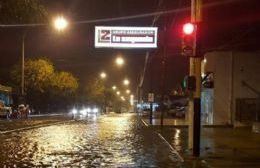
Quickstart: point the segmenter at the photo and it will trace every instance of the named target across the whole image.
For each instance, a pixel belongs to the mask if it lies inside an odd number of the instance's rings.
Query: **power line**
[[[144,66],[142,74],[141,72],[140,82],[138,86],[139,87],[141,88],[143,84],[146,71],[148,62],[149,61],[150,53],[151,52],[147,51],[145,57],[145,61]],[[159,13],[159,15],[155,15],[153,19],[151,27],[152,25],[153,27],[158,19],[159,19],[160,15]],[[163,0],[159,0],[157,7],[156,11],[157,10],[158,10],[162,4],[163,2]]]
[[[136,19],[149,17],[161,15],[167,15],[169,14],[182,12],[189,11],[190,9],[190,7],[184,7],[182,8],[169,10],[153,12],[149,13],[139,14],[127,16],[118,17],[106,18],[101,19],[85,20],[72,22],[71,24],[87,24],[98,23],[115,21],[124,20]],[[33,27],[46,26],[50,24],[45,23],[33,23],[31,24],[0,24],[0,28],[19,27]],[[226,1],[208,3],[203,6],[206,8],[222,5],[240,1],[246,1],[244,0],[224,0]]]

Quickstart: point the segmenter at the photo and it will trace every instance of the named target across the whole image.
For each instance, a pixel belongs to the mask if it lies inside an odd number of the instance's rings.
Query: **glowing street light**
[[[120,95],[120,91],[117,91],[116,94],[119,95]]]
[[[126,91],[127,94],[130,94],[130,90],[128,88]]]
[[[124,101],[125,101],[125,100],[124,96],[121,96],[121,100]]]
[[[58,31],[62,31],[68,26],[68,22],[67,21],[64,17],[60,16],[58,17],[54,20],[54,26]]]
[[[102,72],[100,75],[101,78],[104,79],[107,77],[106,73]]]
[[[121,57],[117,57],[115,61],[118,66],[122,66],[124,63],[124,59]]]
[[[133,106],[134,104],[134,95],[130,95],[130,105]]]
[[[25,78],[24,72],[25,74],[24,70],[25,72],[24,68],[25,69],[24,65],[25,59],[25,40],[26,36],[27,35],[23,34],[22,39],[22,62],[21,79],[21,95],[24,96],[25,92],[24,86],[25,88],[24,79],[25,81],[24,77]],[[54,28],[58,30],[58,31],[62,31],[63,30],[68,26],[68,22],[61,16],[59,17],[58,17],[53,20],[53,24]]]
[[[127,79],[126,78],[123,82],[124,85],[128,86],[130,83],[131,82]]]
[[[115,90],[118,88],[115,86],[113,86],[112,89]]]

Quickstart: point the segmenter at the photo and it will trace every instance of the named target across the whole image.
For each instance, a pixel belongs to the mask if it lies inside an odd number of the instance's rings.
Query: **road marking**
[[[31,118],[38,117],[42,117],[55,116],[61,116],[65,114],[38,114],[36,115],[30,115],[27,117],[33,117]]]
[[[141,120],[146,127],[148,127],[148,125],[142,118]]]
[[[4,134],[9,133],[22,131],[29,130],[37,128],[46,127],[50,126],[55,125],[61,124],[73,121],[75,120],[70,120],[68,121],[64,121],[58,122],[47,124],[37,125],[29,127],[20,128],[11,130],[1,131],[0,130],[0,134]]]
[[[175,153],[181,162],[184,162],[184,160],[177,151],[177,150],[173,148],[171,144],[159,133],[156,134],[169,146],[169,147],[173,152],[174,153]]]

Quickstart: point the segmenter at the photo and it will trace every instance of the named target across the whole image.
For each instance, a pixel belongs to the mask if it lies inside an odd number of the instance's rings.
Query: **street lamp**
[[[66,21],[64,18],[65,17],[60,16],[54,19],[54,27],[59,31],[61,31],[65,29],[68,25],[67,19]]]
[[[115,90],[118,88],[115,86],[113,86],[112,89]]]
[[[62,31],[68,26],[68,22],[67,21],[64,17],[60,16],[54,19],[54,26],[58,31]]]
[[[130,94],[130,90],[128,88],[126,91],[127,94]]]
[[[24,66],[25,62],[25,39],[26,35],[27,34],[23,33],[22,40],[22,64],[21,81],[21,95],[24,96],[25,94],[25,89],[24,86],[25,88],[24,80],[25,82],[24,76],[25,76],[24,72],[25,64]],[[55,19],[54,20],[54,25],[55,29],[59,31],[63,31],[68,25],[68,21],[63,18],[65,17],[60,16]]]
[[[130,83],[131,82],[127,79],[126,78],[123,82],[124,85],[128,86]]]
[[[105,72],[101,72],[103,73],[100,73],[100,77],[103,79],[105,79],[107,76]]]
[[[117,57],[115,61],[118,66],[122,66],[124,63],[124,59],[121,57]]]
[[[134,95],[130,95],[130,105],[133,106],[134,104]]]
[[[121,96],[121,100],[124,101],[125,101],[125,100],[124,96]]]

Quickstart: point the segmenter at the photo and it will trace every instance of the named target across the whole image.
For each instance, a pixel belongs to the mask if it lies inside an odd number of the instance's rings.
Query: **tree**
[[[41,5],[39,0],[0,0],[0,23],[5,24],[17,24],[36,23],[41,23],[47,21],[48,16],[48,12],[47,11],[43,5]]]
[[[78,87],[78,83],[76,78],[70,73],[66,72],[55,72],[54,66],[49,60],[45,59],[29,59],[25,61],[25,87],[26,99],[29,103],[42,109],[46,108],[46,105],[51,106],[55,104],[59,106],[67,105],[71,98],[75,96],[75,93]],[[18,88],[21,81],[21,70],[18,63],[12,69],[10,74],[12,79]]]
[[[76,89],[78,88],[78,84],[77,80],[71,73],[62,71],[63,72],[57,72],[53,74],[50,80],[51,80],[51,88],[53,88],[57,91],[64,95],[69,95],[73,93],[75,93]]]
[[[42,93],[46,91],[46,87],[47,89],[50,85],[50,77],[53,76],[54,72],[54,68],[52,64],[49,60],[45,59],[38,59],[32,60],[30,59],[25,61],[25,70],[24,68],[25,76],[24,75],[25,83],[25,92],[28,92],[32,91],[36,92],[40,92]],[[20,64],[17,64],[12,68],[11,73],[11,77],[14,82],[19,86],[19,85],[21,82],[21,71]]]
[[[86,99],[86,101],[91,102],[98,104],[102,104],[104,101],[104,96],[105,90],[104,81],[102,79],[98,78],[93,78],[89,80],[85,86],[84,91],[84,95]]]

